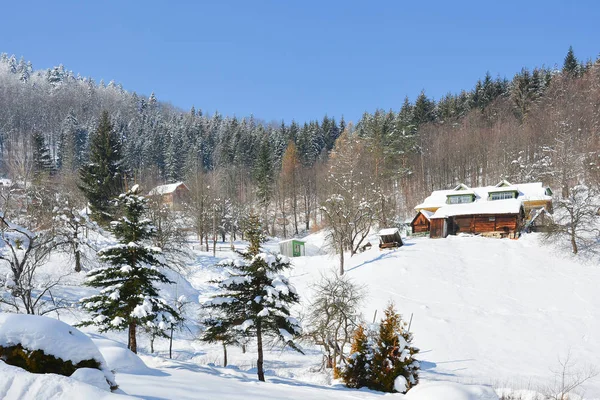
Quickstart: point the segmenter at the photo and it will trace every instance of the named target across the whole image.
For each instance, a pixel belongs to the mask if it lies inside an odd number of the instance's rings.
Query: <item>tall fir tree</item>
[[[113,128],[108,112],[104,111],[91,142],[89,163],[81,167],[80,171],[81,183],[80,188],[87,199],[94,218],[99,222],[106,223],[111,220],[112,207],[110,201],[122,191],[123,180],[121,144]]]
[[[579,63],[574,53],[572,46],[570,46],[566,56],[565,57],[563,67],[563,72],[570,76],[577,76],[580,68]]]
[[[33,145],[33,173],[35,178],[39,178],[45,175],[49,175],[52,171],[52,160],[50,155],[50,151],[47,145],[43,135],[39,132],[35,132],[32,137]]]
[[[257,196],[262,206],[266,208],[273,195],[274,169],[272,158],[271,146],[266,136],[261,143],[254,169],[254,176],[257,186]]]
[[[137,354],[137,327],[142,326],[152,329],[155,335],[168,337],[166,333],[170,325],[181,319],[180,315],[160,297],[156,283],[173,283],[160,270],[164,265],[159,259],[161,251],[152,245],[151,240],[156,231],[147,217],[147,199],[138,195],[140,188],[135,184],[129,192],[120,195],[117,201],[122,210],[123,217],[111,222],[111,229],[119,243],[106,247],[98,252],[99,259],[108,265],[89,271],[85,285],[101,289],[100,293],[80,300],[84,308],[91,313],[90,318],[81,322],[81,326],[96,325],[101,332],[128,329],[128,349]]]
[[[261,252],[261,244],[266,239],[258,216],[252,214],[246,223],[245,235],[250,244],[240,260],[229,260],[221,264],[227,274],[224,279],[217,281],[219,292],[203,305],[206,310],[215,312],[218,317],[205,320],[206,329],[203,339],[211,342],[226,335],[241,335],[255,338],[257,342],[257,373],[259,381],[264,381],[263,350],[263,340],[265,336],[279,339],[295,350],[301,351],[294,340],[301,332],[299,322],[290,315],[290,306],[300,301],[295,289],[282,273],[291,267],[288,258]]]

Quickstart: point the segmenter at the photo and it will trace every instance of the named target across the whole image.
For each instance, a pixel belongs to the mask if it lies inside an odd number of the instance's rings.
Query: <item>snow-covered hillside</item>
[[[600,268],[596,265],[584,265],[569,256],[554,252],[553,248],[541,244],[538,235],[528,235],[518,240],[503,240],[474,237],[450,237],[438,240],[423,238],[408,240],[404,247],[390,252],[381,252],[376,248],[352,258],[346,271],[348,276],[367,286],[369,295],[364,310],[366,318],[371,318],[377,309],[380,314],[388,301],[394,301],[398,309],[407,319],[413,313],[412,330],[422,359],[423,377],[433,380],[447,380],[530,387],[551,382],[561,360],[571,351],[571,360],[580,368],[590,364],[600,366],[600,321],[598,317],[600,310]],[[310,290],[310,283],[334,267],[335,261],[330,255],[295,259],[294,280],[301,293]],[[588,385],[587,395],[600,398],[600,379]]]
[[[377,309],[379,319],[386,304],[391,300],[406,319],[413,315],[411,328],[422,359],[422,384],[408,394],[407,399],[439,399],[439,392],[455,390],[458,399],[494,399],[489,389],[425,386],[432,381],[446,381],[521,389],[535,389],[552,383],[559,365],[558,361],[569,353],[577,368],[593,365],[600,366],[600,319],[600,298],[597,294],[600,283],[600,269],[594,265],[588,265],[541,244],[537,235],[528,235],[518,240],[503,240],[474,237],[450,237],[446,239],[409,239],[403,248],[381,252],[375,247],[346,261],[346,275],[364,285],[368,294],[363,309],[365,319],[371,321]],[[382,394],[366,390],[359,391],[347,389],[316,370],[322,359],[319,350],[305,343],[306,355],[274,347],[265,353],[266,383],[256,382],[254,345],[244,355],[238,347],[229,349],[229,367],[221,368],[222,350],[221,345],[209,345],[195,340],[197,326],[192,320],[185,330],[175,335],[174,360],[168,360],[168,342],[162,339],[155,343],[158,354],[149,355],[148,339],[142,335],[139,340],[142,355],[140,359],[126,350],[126,336],[122,333],[97,334],[91,327],[85,329],[99,348],[110,367],[116,371],[117,382],[123,394],[148,399],[242,399],[287,399],[300,398],[323,399],[380,398]],[[193,303],[188,306],[187,317],[193,320],[198,318],[198,297],[207,296],[212,290],[209,281],[221,273],[214,265],[219,259],[231,257],[232,253],[218,253],[216,259],[209,253],[196,251],[196,259],[191,262],[186,273],[169,276],[179,284],[170,288],[167,298],[176,298],[183,293]],[[307,257],[294,258],[291,279],[304,303],[296,311],[301,314],[310,300],[312,286],[321,276],[337,271],[337,258],[324,252],[323,233],[307,237]],[[90,293],[91,289],[64,285],[60,294],[75,300]],[[600,399],[600,379],[586,383],[586,399]],[[61,314],[61,319],[71,323],[77,322],[84,316],[77,311]],[[59,273],[65,264],[56,262],[54,266]],[[276,249],[275,241],[265,247]],[[4,372],[13,367],[2,366]],[[78,278],[70,277],[73,285]],[[0,395],[10,396],[0,389]]]

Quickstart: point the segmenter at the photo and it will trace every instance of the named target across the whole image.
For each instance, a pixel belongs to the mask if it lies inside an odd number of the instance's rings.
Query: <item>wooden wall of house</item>
[[[445,219],[439,218],[435,219],[431,219],[430,224],[430,238],[442,238],[446,236],[444,232]]]
[[[412,229],[412,233],[421,233],[428,232],[430,229],[430,222],[423,214],[419,212],[419,213],[412,222],[411,225]]]
[[[512,233],[517,232],[520,228],[520,222],[521,218],[520,214],[501,214],[499,215],[469,215],[452,217],[449,223],[449,230],[451,234],[464,233],[471,233],[475,234],[480,233],[499,232]]]

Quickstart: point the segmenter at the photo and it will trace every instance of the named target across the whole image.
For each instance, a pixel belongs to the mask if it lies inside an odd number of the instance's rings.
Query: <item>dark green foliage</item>
[[[292,339],[300,334],[300,327],[297,321],[290,316],[289,307],[299,301],[299,297],[282,272],[290,268],[290,262],[285,258],[260,252],[260,243],[264,238],[258,217],[251,215],[246,226],[246,236],[250,242],[248,249],[242,253],[243,260],[230,260],[220,264],[229,271],[226,278],[215,282],[218,286],[220,292],[204,304],[204,308],[213,315],[204,321],[206,328],[202,339],[210,342],[227,340],[231,342],[240,337],[253,337],[257,339],[258,355],[257,366],[259,380],[264,381],[263,358],[263,336],[278,338],[295,350],[301,351]]]
[[[574,53],[572,46],[570,46],[566,56],[565,57],[563,67],[563,72],[570,76],[578,76],[580,68],[579,63]]]
[[[347,360],[347,366],[336,373],[340,376],[348,388],[355,388],[368,387],[371,380],[371,362],[372,354],[366,329],[363,325],[359,325],[355,331],[352,340],[352,344],[350,356]]]
[[[341,372],[341,377],[348,387],[357,388],[364,387],[385,392],[396,392],[394,384],[397,377],[402,376],[406,379],[407,385],[406,391],[418,383],[418,376],[419,364],[414,357],[420,351],[412,345],[412,334],[404,329],[406,325],[391,303],[385,310],[384,317],[380,323],[378,332],[368,332],[361,325],[354,334],[351,354],[347,360],[347,366]]]
[[[31,350],[23,348],[21,344],[10,346],[0,346],[0,359],[9,365],[19,367],[31,373],[47,374],[51,373],[66,376],[71,376],[78,368],[91,368],[100,370],[101,365],[97,360],[93,359],[83,360],[75,364],[70,360],[65,360],[52,356],[54,355],[45,354],[43,350]],[[117,386],[113,385],[109,382],[112,390],[116,390]]]
[[[418,376],[419,364],[413,357],[420,351],[411,345],[413,335],[405,330],[406,323],[402,320],[401,315],[396,312],[392,304],[390,304],[384,313],[384,317],[379,326],[379,334],[375,345],[372,363],[372,371],[370,388],[386,392],[394,392],[394,382],[396,378],[401,375],[406,378],[408,389],[409,389],[418,383]]]
[[[122,191],[123,179],[121,148],[120,142],[113,128],[108,112],[104,111],[96,131],[92,138],[89,163],[80,168],[81,188],[88,201],[94,218],[100,222],[106,223],[111,220],[111,215],[114,210],[110,201]]]
[[[254,171],[254,176],[257,186],[257,195],[259,200],[262,204],[266,204],[270,201],[273,194],[274,170],[270,145],[268,140],[264,139],[262,143],[259,152]]]
[[[39,132],[35,132],[32,137],[33,143],[33,171],[34,175],[38,177],[45,174],[50,174],[52,171],[52,161],[50,155],[50,151],[46,143],[43,135]]]
[[[413,107],[413,123],[418,126],[425,123],[435,121],[435,104],[433,100],[428,99],[423,90],[417,98]]]
[[[137,185],[117,199],[124,215],[117,221],[111,222],[111,229],[120,244],[105,248],[98,252],[99,259],[109,265],[90,271],[85,285],[102,289],[99,294],[81,300],[84,308],[92,314],[91,318],[81,323],[80,326],[97,325],[101,331],[129,329],[129,348],[136,353],[137,347],[134,331],[138,325],[159,327],[158,336],[168,337],[165,331],[170,323],[181,318],[178,313],[161,298],[155,283],[173,283],[157,268],[165,265],[159,260],[160,250],[150,246],[150,240],[156,232],[150,220],[145,217],[147,209],[147,199],[137,195],[139,189]]]

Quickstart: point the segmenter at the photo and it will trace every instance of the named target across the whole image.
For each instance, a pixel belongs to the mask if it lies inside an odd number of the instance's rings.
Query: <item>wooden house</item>
[[[495,185],[483,187],[471,188],[461,183],[453,189],[435,191],[422,203],[415,207],[418,213],[413,222],[413,232],[421,231],[429,227],[430,237],[437,238],[463,233],[479,234],[487,236],[515,238],[530,220],[533,211],[544,208],[547,212],[552,209],[552,191],[540,183],[512,184],[504,180]]]
[[[420,234],[428,234],[430,231],[430,219],[434,212],[426,210],[420,210],[414,218],[410,223],[411,229],[413,235]]]
[[[401,238],[399,230],[396,228],[389,228],[385,229],[382,229],[378,234],[380,241],[379,248],[381,249],[394,248],[403,246],[403,242]]]
[[[524,225],[524,210],[521,202],[515,198],[502,200],[476,203],[451,205],[439,208],[431,218],[430,238],[442,238],[460,233],[479,234],[486,236],[505,238],[516,238]]]
[[[149,192],[149,196],[155,196],[160,197],[162,204],[169,206],[173,210],[178,211],[182,210],[190,195],[190,189],[182,182],[177,182],[171,184],[161,185],[154,188]]]

